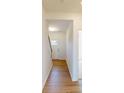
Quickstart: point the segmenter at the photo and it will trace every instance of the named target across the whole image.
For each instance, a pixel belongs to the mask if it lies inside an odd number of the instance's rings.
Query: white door
[[[54,40],[55,44],[52,45],[53,54],[52,55],[53,59],[59,59],[59,51],[60,53],[59,44],[58,45],[59,41],[55,40]]]
[[[57,59],[64,60],[65,59],[64,55],[65,57],[65,51],[64,53],[65,49],[63,48],[66,48],[62,45],[65,45],[62,43],[66,43],[61,41],[62,40],[54,40],[54,44],[52,44],[52,48],[53,52],[52,55],[53,59]]]

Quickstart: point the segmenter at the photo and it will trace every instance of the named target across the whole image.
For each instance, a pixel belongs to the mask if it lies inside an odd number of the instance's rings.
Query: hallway
[[[53,67],[51,72],[49,76],[45,86],[43,90],[43,93],[81,93],[81,81],[77,82],[72,82],[71,79],[68,69],[67,65],[65,61],[55,60],[57,61],[53,61]]]

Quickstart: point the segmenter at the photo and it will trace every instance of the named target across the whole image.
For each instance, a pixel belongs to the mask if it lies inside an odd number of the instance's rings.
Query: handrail
[[[51,58],[52,56],[52,45],[51,44],[49,34],[48,37],[50,47],[51,53]]]

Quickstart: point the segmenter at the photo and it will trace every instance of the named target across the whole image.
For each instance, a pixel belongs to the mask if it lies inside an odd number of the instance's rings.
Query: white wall
[[[80,30],[82,28],[81,23],[82,19],[81,21],[82,17],[82,15],[81,14],[71,13],[47,13],[49,14],[45,17],[48,19],[52,19],[67,20],[73,20],[73,38],[74,36],[73,40],[74,44],[73,42],[73,63],[72,61],[73,66],[73,70],[72,73],[73,71],[72,75],[73,73],[72,78],[73,81],[77,81],[78,79],[78,61],[79,63],[78,56],[78,30]]]
[[[20,0],[22,1],[9,0],[3,1],[5,0],[0,0],[0,93],[41,93],[42,81],[42,33],[42,25],[41,27],[42,19],[42,1],[40,0]]]
[[[42,18],[43,16],[42,21],[42,87],[43,85],[42,89],[43,88],[48,77],[50,71],[52,67],[52,63],[51,52],[49,43],[48,34],[49,34],[48,31],[48,27],[47,22],[45,17],[46,13],[43,8],[43,13]]]
[[[79,74],[78,72],[79,76],[79,79],[82,79],[82,35],[83,37],[81,29],[79,32],[78,30],[78,34],[79,46]]]
[[[50,38],[50,40],[57,40],[58,44],[59,45],[52,45],[52,50],[53,50],[52,54],[52,58],[55,59],[65,60],[66,58],[66,31],[59,31],[55,32],[49,32]]]
[[[69,70],[71,77],[72,79],[73,77],[73,63],[72,65],[73,61],[73,20],[72,23],[71,22],[66,32],[66,59]]]
[[[124,0],[83,0],[83,25],[83,55],[84,59],[83,64],[83,78],[82,76],[83,85],[82,89],[83,93],[124,93]]]

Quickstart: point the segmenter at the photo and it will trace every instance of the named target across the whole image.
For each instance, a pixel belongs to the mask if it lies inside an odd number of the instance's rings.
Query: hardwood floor
[[[48,79],[45,86],[43,90],[43,93],[81,93],[81,81],[76,82],[72,82],[72,80],[71,80],[69,72],[67,66],[66,62],[64,61],[57,60],[56,62],[54,59],[53,63],[53,67]]]

